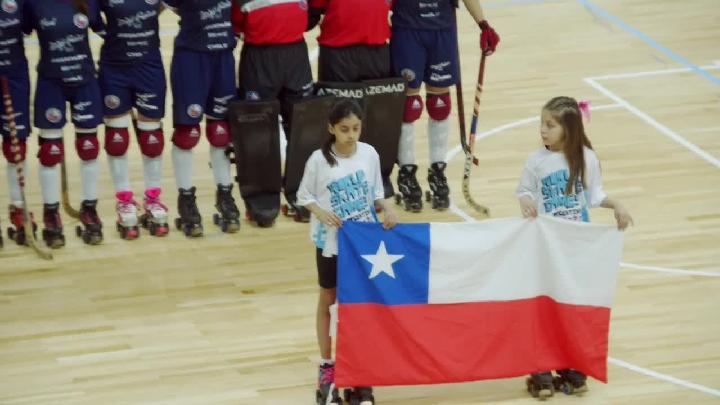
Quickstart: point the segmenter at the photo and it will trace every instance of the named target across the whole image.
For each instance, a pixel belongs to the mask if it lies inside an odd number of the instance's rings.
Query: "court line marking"
[[[612,357],[608,357],[608,363],[610,363],[650,377],[694,390],[700,391],[704,393],[718,397],[720,397],[720,390],[712,388],[699,384],[684,380],[665,374],[660,373],[653,370],[641,367]]]
[[[693,63],[689,60],[671,50],[637,29],[626,23],[621,19],[588,0],[576,0],[591,12],[597,16],[609,21],[667,56],[671,59],[687,68],[716,85],[720,85],[720,79],[710,74]]]
[[[608,80],[643,77],[661,75],[665,75],[681,73],[690,72],[691,68],[676,68],[672,69],[667,69],[638,72],[633,72],[589,77],[586,79],[591,79],[596,81],[601,80]],[[717,64],[700,66],[700,69],[707,70],[720,70],[720,64]]]
[[[652,266],[648,266],[640,265],[629,263],[621,262],[619,266],[630,269],[644,270],[684,276],[692,276],[715,277],[720,277],[720,272],[711,272],[690,270],[667,268]]]
[[[617,103],[625,107],[632,113],[667,137],[681,145],[716,167],[720,169],[720,160],[685,138],[668,127],[662,124],[644,112],[591,78],[583,79],[586,83]]]

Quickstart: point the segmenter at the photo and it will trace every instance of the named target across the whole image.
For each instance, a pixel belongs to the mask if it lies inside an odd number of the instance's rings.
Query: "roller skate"
[[[310,211],[302,206],[298,206],[296,203],[297,199],[295,194],[291,195],[286,195],[286,199],[287,203],[282,205],[281,210],[284,215],[288,217],[292,217],[295,222],[306,223],[310,221]]]
[[[398,204],[404,203],[405,210],[413,212],[420,212],[422,209],[422,190],[416,178],[417,165],[402,165],[399,170],[397,182],[400,193],[395,195],[395,202]]]
[[[553,396],[554,392],[553,377],[550,372],[544,372],[542,373],[536,373],[527,378],[526,381],[527,389],[533,397],[543,400]]]
[[[90,245],[97,245],[101,243],[103,239],[102,226],[102,222],[98,216],[96,209],[97,200],[82,200],[79,212],[79,218],[81,222],[81,225],[76,226],[76,235],[82,238],[83,242]]]
[[[258,227],[266,228],[267,227],[272,227],[278,214],[280,206],[280,198],[278,193],[262,193],[260,194],[256,194],[249,197],[244,197],[246,212],[246,219],[255,222]]]
[[[168,208],[160,200],[161,189],[156,187],[152,188],[149,188],[145,191],[143,209],[145,210],[140,219],[142,226],[147,229],[151,235],[161,237],[167,235],[169,231],[168,221],[167,223],[168,214],[167,216]]]
[[[431,202],[433,209],[444,210],[448,208],[450,203],[449,198],[449,189],[444,171],[447,165],[445,162],[436,162],[431,164],[431,166],[428,170],[428,175],[427,179],[429,184],[430,190],[426,192],[426,201]]]
[[[9,205],[9,217],[11,226],[7,228],[7,234],[9,239],[14,241],[19,245],[27,245],[26,237],[24,225],[24,209],[16,205]],[[29,213],[29,218],[32,224],[33,236],[36,237],[37,225],[34,220],[32,213]]]
[[[588,389],[585,375],[575,370],[569,369],[562,370],[557,370],[558,375],[554,378],[553,383],[555,390],[559,390],[568,395],[586,392]]]
[[[139,237],[139,232],[137,210],[137,204],[133,197],[132,191],[122,191],[116,193],[116,197],[117,201],[116,206],[117,215],[116,228],[122,239],[128,240],[132,240]]]
[[[0,248],[3,248],[4,246],[4,244],[2,236],[2,232],[0,230]]]
[[[240,225],[239,219],[240,213],[232,196],[232,184],[226,186],[220,185],[217,186],[216,197],[216,202],[215,206],[218,211],[218,213],[213,214],[213,222],[221,228],[222,232],[229,233],[235,233],[239,231]]]
[[[53,249],[57,249],[65,245],[65,238],[62,232],[62,223],[59,211],[59,203],[52,204],[44,204],[43,211],[43,216],[44,228],[42,232],[42,236],[47,246]]]
[[[319,371],[318,386],[316,392],[316,405],[334,404],[341,405],[342,403],[338,390],[335,386],[334,381],[334,365],[328,365],[326,364],[319,367]]]
[[[374,405],[375,401],[372,387],[356,387],[352,389],[344,389],[344,398],[347,403],[351,405]]]
[[[178,230],[182,230],[185,235],[189,237],[199,237],[203,235],[202,219],[199,213],[196,203],[196,187],[192,187],[189,189],[179,189],[178,202],[178,212],[180,217],[175,219],[175,225]]]

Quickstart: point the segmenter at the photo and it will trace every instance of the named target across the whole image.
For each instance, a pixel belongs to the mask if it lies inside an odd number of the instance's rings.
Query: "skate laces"
[[[144,200],[145,210],[155,213],[166,213],[168,210],[167,206],[161,202],[159,197],[161,193],[161,188],[150,188],[145,191],[145,195]]]
[[[334,364],[333,366],[327,367],[320,367],[319,383],[322,385],[330,384],[334,383],[334,379],[335,369]]]
[[[136,213],[137,209],[137,203],[133,199],[133,192],[129,191],[116,192],[117,204],[117,209],[118,213],[123,214],[132,214]]]

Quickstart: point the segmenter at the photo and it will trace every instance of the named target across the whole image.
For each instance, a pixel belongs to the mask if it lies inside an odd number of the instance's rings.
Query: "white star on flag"
[[[372,255],[362,255],[363,258],[372,264],[372,268],[368,279],[372,279],[376,277],[381,273],[386,273],[389,277],[396,278],[392,266],[393,263],[403,258],[405,255],[392,255],[388,254],[383,240],[381,241],[376,254]]]

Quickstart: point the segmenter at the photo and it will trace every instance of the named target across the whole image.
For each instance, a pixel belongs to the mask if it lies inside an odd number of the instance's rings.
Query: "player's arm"
[[[489,55],[493,53],[500,41],[500,37],[496,32],[489,24],[485,17],[481,6],[479,0],[463,0],[464,3],[468,11],[475,21],[479,26],[481,30],[480,45],[481,49],[485,55]]]
[[[177,0],[163,0],[162,5],[163,7],[168,9],[170,10],[177,15],[179,15],[179,8],[178,10],[179,5],[179,1]]]
[[[394,208],[393,204],[388,203],[386,199],[379,199],[374,201],[374,205],[377,212],[383,211],[383,227],[386,229],[390,229],[394,227],[399,221],[399,217],[397,213]]]
[[[325,11],[327,4],[330,0],[309,0],[308,23],[306,31],[310,31],[320,22],[322,15]]]
[[[614,209],[614,214],[617,224],[619,230],[623,230],[627,228],[627,226],[634,224],[633,220],[630,214],[623,204],[616,200],[614,200],[608,196],[604,199],[600,205],[601,207],[605,208]]]

